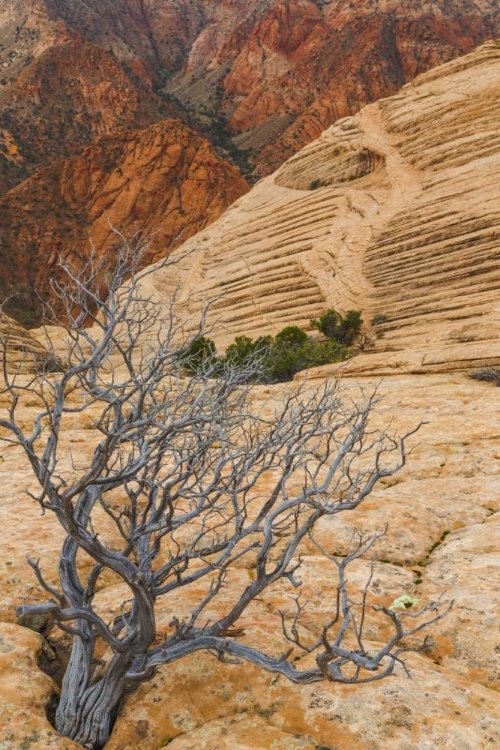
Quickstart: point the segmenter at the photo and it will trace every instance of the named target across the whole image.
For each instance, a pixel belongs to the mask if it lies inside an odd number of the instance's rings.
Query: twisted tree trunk
[[[89,750],[100,750],[108,741],[112,727],[113,714],[123,694],[125,675],[131,664],[133,658],[130,653],[117,654],[113,656],[102,678],[92,683],[91,669],[93,649],[78,635],[74,640],[72,652],[63,681],[60,700],[56,714],[55,726],[58,732],[78,743]]]

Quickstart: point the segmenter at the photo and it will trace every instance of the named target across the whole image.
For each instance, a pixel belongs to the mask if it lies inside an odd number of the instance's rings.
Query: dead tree
[[[408,436],[397,437],[369,426],[376,395],[344,404],[339,384],[332,380],[312,389],[307,383],[285,390],[274,405],[259,406],[253,395],[248,371],[206,361],[194,377],[186,377],[182,354],[188,347],[172,306],[166,311],[142,290],[149,271],[139,271],[144,243],[124,239],[107,277],[108,295],[102,299],[103,266],[92,259],[76,274],[67,265],[68,289],[54,283],[58,311],[63,305],[64,353],[54,351],[60,372],[38,372],[30,378],[12,372],[4,351],[4,394],[10,395],[10,410],[0,422],[7,440],[23,448],[40,489],[35,498],[43,512],[54,514],[65,533],[59,559],[57,584],[46,581],[39,561],[28,561],[49,601],[20,608],[19,615],[48,614],[72,639],[72,651],[63,681],[55,722],[56,730],[91,750],[104,747],[109,737],[114,714],[127,685],[150,679],[157,668],[202,649],[227,662],[250,662],[301,684],[323,679],[343,683],[370,682],[391,674],[406,652],[418,647],[411,637],[444,615],[446,608],[435,602],[417,613],[378,608],[393,625],[394,635],[383,645],[369,651],[364,642],[364,623],[370,611],[364,590],[358,603],[348,598],[345,568],[372,546],[375,537],[360,538],[344,559],[329,555],[339,569],[332,597],[332,613],[317,643],[307,646],[299,640],[300,603],[292,623],[283,616],[283,633],[291,643],[290,651],[280,656],[249,646],[238,636],[238,623],[248,605],[281,579],[300,587],[301,548],[320,519],[357,508],[381,481],[406,465]],[[208,585],[188,619],[175,618],[164,640],[158,644],[155,610],[161,597],[204,580]],[[210,620],[205,612],[217,599],[232,565],[244,556],[254,571],[253,581],[240,590],[236,601],[220,618]],[[99,437],[89,462],[73,456],[64,440],[64,429],[81,413],[93,414],[93,433]],[[110,572],[127,587],[119,613],[107,618],[95,611],[95,597]],[[18,414],[25,395],[39,399],[41,408],[28,429]],[[316,668],[302,669],[289,655],[302,649],[316,654]],[[104,641],[109,657],[96,667],[96,647]],[[111,538],[99,527],[105,522],[115,530]],[[93,565],[83,573],[82,556]]]

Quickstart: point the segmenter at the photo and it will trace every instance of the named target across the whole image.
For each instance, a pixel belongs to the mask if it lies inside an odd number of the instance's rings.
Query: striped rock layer
[[[497,131],[500,106],[500,44],[490,41],[473,53],[420,76],[394,96],[366,107],[356,116],[340,120],[232,206],[217,222],[184,245],[178,266],[156,272],[151,283],[161,299],[169,299],[175,287],[188,327],[208,300],[212,302],[209,318],[217,341],[222,347],[236,336],[274,333],[287,324],[310,328],[310,320],[329,308],[362,310],[368,336],[366,350],[349,364],[350,371],[393,372],[421,372],[468,368],[473,364],[500,363],[500,305],[497,294],[500,284],[500,138]]]

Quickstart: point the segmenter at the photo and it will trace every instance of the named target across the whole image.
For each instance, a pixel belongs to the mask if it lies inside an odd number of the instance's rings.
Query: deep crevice
[[[436,549],[444,542],[447,537],[451,532],[450,530],[446,530],[436,542],[432,545],[427,553],[424,558],[417,563],[418,566],[424,568],[428,565],[431,556]]]

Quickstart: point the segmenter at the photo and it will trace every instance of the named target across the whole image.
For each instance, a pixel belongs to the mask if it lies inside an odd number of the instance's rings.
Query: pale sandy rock
[[[457,602],[446,620],[433,629],[437,644],[428,655],[411,658],[413,680],[400,676],[371,686],[347,688],[320,683],[299,688],[253,667],[222,665],[211,655],[199,654],[165,668],[126,699],[107,750],[157,750],[168,741],[179,748],[273,748],[327,747],[342,750],[429,750],[440,746],[461,750],[494,747],[500,742],[500,712],[494,687],[498,686],[499,579],[500,437],[496,424],[500,390],[457,374],[417,376],[398,375],[378,384],[383,398],[377,407],[373,422],[381,427],[392,420],[395,433],[427,421],[413,440],[407,469],[376,492],[360,510],[320,524],[317,537],[329,552],[343,552],[354,528],[373,532],[389,522],[388,536],[373,549],[375,564],[371,604],[387,606],[404,592],[416,596],[424,605],[441,594]],[[24,560],[27,553],[41,560],[49,581],[53,581],[62,532],[48,513],[44,517],[23,490],[33,485],[17,448],[2,448],[2,497],[0,505],[0,590],[2,594],[1,621],[14,623],[16,605],[44,598]],[[245,641],[278,655],[288,648],[281,632],[280,611],[293,614],[295,589],[283,582],[250,607],[240,622]],[[318,549],[307,544],[301,573],[303,600],[308,602],[299,631],[305,643],[316,637],[323,619],[331,613],[336,571],[319,557]],[[173,618],[186,619],[205,591],[208,582],[185,588],[180,596],[165,597],[158,609],[159,635],[169,632]],[[32,710],[33,692],[20,691],[20,712],[11,714],[10,728],[21,738],[50,731],[43,714]],[[252,577],[252,561],[243,559],[231,572],[220,599],[207,610],[207,617],[214,618],[230,605]],[[30,684],[37,695],[49,695],[53,684],[37,670],[34,655],[39,646],[39,637],[14,625],[2,625],[21,645],[29,634]],[[89,422],[67,422],[62,440],[82,462],[89,456],[95,439]],[[127,592],[110,576],[95,600],[101,612],[116,613]],[[370,569],[368,560],[354,564],[349,579],[354,597],[362,589]],[[367,636],[376,643],[389,635],[387,623],[377,616],[367,622]],[[256,388],[255,400],[270,399],[269,410],[282,395],[284,386]],[[343,383],[346,398],[360,396],[360,386],[347,378]],[[23,414],[27,424],[36,412],[36,401],[28,403]],[[102,516],[95,521],[100,533],[109,533]],[[364,379],[364,389],[370,391],[378,381]],[[9,678],[22,685],[23,676],[14,671]],[[24,712],[31,711],[32,720],[24,726]]]
[[[0,357],[5,356],[7,368],[11,374],[20,373],[24,374],[38,371],[44,367],[57,366],[57,362],[43,343],[13,319],[4,314],[0,314]]]
[[[296,598],[300,593],[300,605],[305,609],[300,619],[301,631],[301,641],[309,647],[321,637],[322,627],[335,616],[335,599],[338,576],[335,564],[325,559],[318,551],[317,555],[308,555],[303,558],[303,564],[295,575],[301,583],[300,589],[293,589],[288,583],[282,582],[274,585],[264,601],[269,611],[276,614],[283,613],[286,617],[288,622],[292,622],[297,611]],[[388,607],[399,597],[405,594],[419,596],[414,583],[415,575],[413,571],[384,562],[365,560],[357,561],[350,565],[347,577],[349,594],[353,601],[360,601],[360,596],[371,577],[370,591],[367,597],[367,603],[374,607]],[[394,631],[391,621],[381,613],[373,611],[367,613],[364,635],[368,641],[379,642],[390,639]],[[282,649],[286,651],[287,641],[283,640]],[[377,558],[377,548],[373,549],[373,557]],[[294,655],[300,655],[300,651],[296,649]],[[331,552],[327,544],[324,549]]]
[[[0,516],[3,527],[1,536],[0,581],[0,621],[16,622],[15,611],[20,604],[47,599],[44,593],[40,590],[26,561],[28,555],[35,559],[40,558],[44,572],[50,582],[56,582],[58,554],[65,534],[52,514],[43,515],[35,500],[28,496],[27,490],[36,494],[39,489],[24,462],[18,448],[0,441],[0,471],[2,478],[2,488],[0,506]],[[60,462],[60,471],[72,474],[71,461],[83,462],[89,459],[92,450],[99,438],[93,429],[93,413],[83,413],[71,416],[63,435],[66,451],[65,461]],[[23,407],[19,422],[23,428],[32,426],[34,417],[40,409],[40,402],[33,396],[23,398]],[[99,523],[103,533],[110,527],[101,516]],[[7,398],[3,395],[0,399],[0,406],[3,410],[7,404]],[[2,427],[0,438],[8,434]]]
[[[257,717],[240,716],[236,715],[227,720],[218,720],[204,724],[200,729],[175,739],[168,746],[173,750],[192,750],[193,746],[200,750],[252,750],[268,748],[272,750],[316,750],[317,746],[311,738],[302,737],[283,732],[265,723]]]
[[[485,523],[468,527],[447,536],[442,545],[434,551],[425,574],[421,593],[430,598],[439,591],[445,591],[448,598],[456,600],[451,614],[437,627],[436,634],[440,636],[435,654],[441,663],[468,678],[498,690],[500,686],[500,588],[498,584],[498,571],[500,567],[500,513],[496,512]]]
[[[379,542],[377,548],[377,557],[394,563],[410,566],[417,566],[425,561],[429,551],[441,537],[452,529],[487,518],[489,514],[486,509],[478,509],[472,504],[454,502],[453,498],[448,500],[444,499],[438,488],[426,487],[427,493],[423,494],[419,483],[410,481],[378,494],[351,514],[345,514],[336,519],[326,519],[319,522],[316,534],[317,539],[323,544],[328,543],[339,554],[345,553],[355,529],[376,532],[388,526],[387,537]]]
[[[444,372],[500,362],[500,311],[496,292],[500,284],[498,238],[500,234],[500,151],[496,134],[499,99],[500,46],[490,42],[471,54],[422,76],[394,96],[364,108],[358,115],[340,120],[232,207],[221,219],[183,246],[191,253],[175,268],[157,272],[148,288],[162,299],[170,299],[174,289],[180,287],[179,301],[186,320],[196,320],[204,301],[214,300],[209,321],[216,326],[212,334],[222,349],[236,336],[275,333],[286,325],[297,325],[310,330],[310,320],[329,308],[362,310],[369,339],[365,352],[346,364],[315,371],[318,379],[337,371],[352,375]],[[383,322],[371,327],[373,316],[383,316]]]
[[[325,560],[316,549],[317,555],[306,553],[296,577],[302,584],[299,590],[292,587],[289,581],[278,582],[249,606],[238,622],[245,643],[257,648],[263,648],[271,655],[278,657],[290,648],[290,644],[283,635],[281,613],[291,622],[296,614],[296,597],[300,592],[300,603],[305,607],[299,626],[302,643],[312,645],[320,636],[322,626],[335,615],[335,599],[338,574],[334,564]],[[368,559],[355,562],[349,569],[349,591],[353,599],[357,601],[372,573],[372,585],[368,600],[371,605],[389,607],[395,599],[404,594],[421,596],[415,585],[415,571],[385,562],[372,562]],[[206,579],[185,588],[182,597],[176,592],[163,597],[157,608],[157,626],[159,639],[172,632],[172,620],[189,621],[193,609],[208,592],[210,582]],[[236,603],[238,596],[252,579],[253,571],[251,567],[247,569],[231,570],[220,596],[204,610],[203,621],[214,621]],[[127,589],[121,585],[106,587],[96,598],[96,610],[102,615],[119,615],[119,603],[127,598]],[[372,642],[390,638],[394,631],[390,620],[383,614],[373,612],[366,618],[366,638]],[[428,604],[434,597],[430,593],[422,604]],[[295,649],[293,657],[302,655],[299,649]]]

